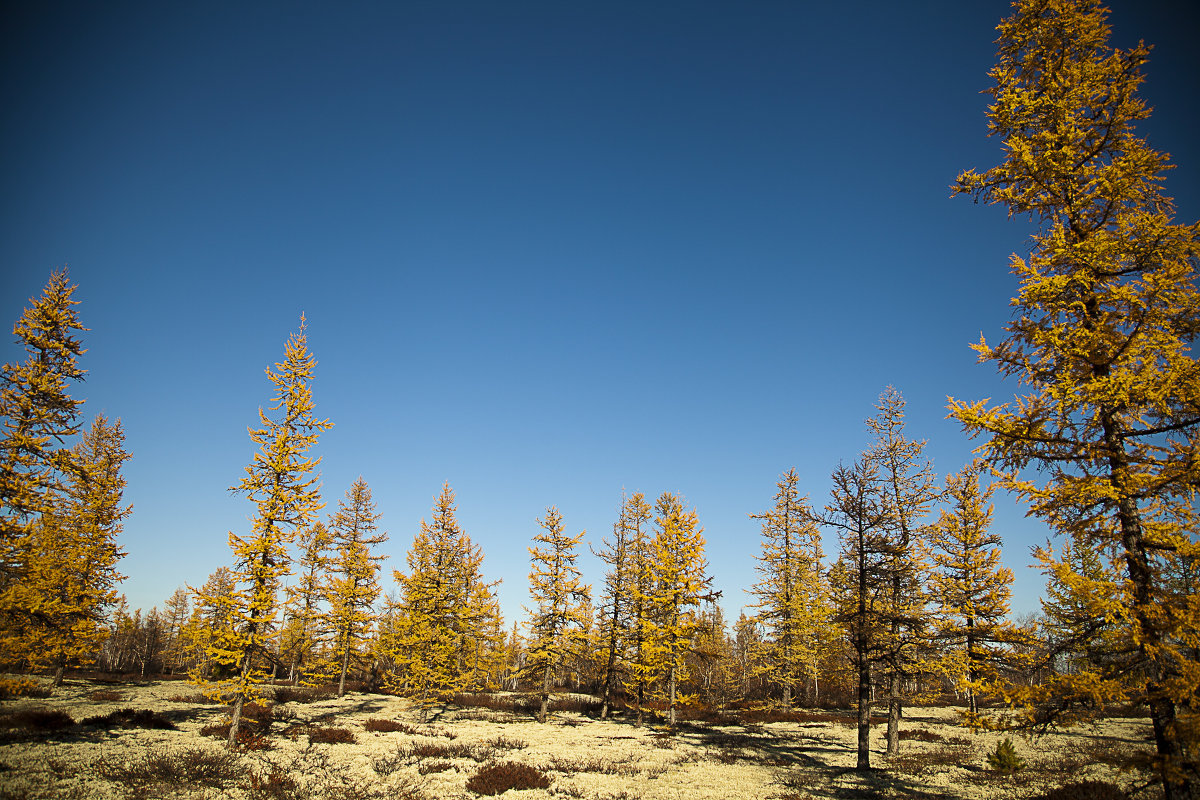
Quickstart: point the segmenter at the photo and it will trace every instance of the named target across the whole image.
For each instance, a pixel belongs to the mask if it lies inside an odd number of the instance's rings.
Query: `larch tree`
[[[373,618],[371,610],[380,593],[378,574],[380,562],[387,557],[372,555],[372,547],[387,541],[387,533],[378,531],[378,522],[383,516],[376,512],[370,489],[361,475],[353,483],[329,525],[334,553],[325,593],[330,607],[326,619],[333,636],[333,652],[338,672],[338,696],[344,696],[346,676],[352,659],[360,655],[360,647],[370,638]]]
[[[872,669],[882,660],[890,642],[891,633],[887,612],[890,605],[892,544],[887,527],[891,519],[876,460],[865,454],[850,467],[841,464],[832,475],[831,501],[825,508],[823,523],[837,531],[840,543],[839,559],[831,573],[831,584],[837,599],[834,619],[848,635],[851,647],[851,660],[856,671],[857,741],[856,770],[870,771],[869,746]]]
[[[5,649],[33,665],[53,669],[53,686],[61,685],[66,666],[86,662],[95,656],[105,635],[106,610],[117,602],[116,585],[124,579],[116,567],[124,553],[116,542],[131,507],[121,503],[126,483],[120,471],[129,454],[124,449],[124,435],[120,421],[111,423],[101,414],[69,453],[72,466],[59,511],[43,513],[27,533],[28,550],[24,558],[21,580],[6,590],[6,598],[22,607],[26,623],[17,629],[20,641],[11,641]]]
[[[169,674],[174,674],[185,660],[186,648],[184,634],[191,612],[189,591],[180,585],[164,603],[164,621],[166,626],[167,642],[165,646],[165,666]]]
[[[313,654],[320,635],[324,590],[331,563],[332,534],[322,521],[316,520],[298,534],[298,557],[296,561],[297,581],[286,588],[288,620],[283,632],[282,649],[289,662],[288,679],[295,686],[303,669],[313,669]]]
[[[794,688],[808,675],[816,682],[815,664],[823,630],[827,627],[830,614],[828,593],[823,580],[821,539],[815,516],[806,498],[799,495],[797,488],[799,477],[793,467],[778,480],[774,509],[750,517],[762,521],[761,551],[756,568],[762,577],[749,592],[757,599],[750,607],[766,633],[762,663],[766,680],[781,689],[783,707],[791,706]]]
[[[315,417],[311,383],[316,361],[307,348],[306,323],[302,315],[299,331],[289,337],[285,347],[285,359],[265,371],[276,392],[270,411],[278,412],[276,419],[260,408],[260,427],[248,430],[252,442],[259,447],[241,482],[231,490],[246,495],[256,507],[251,534],[245,538],[230,532],[229,541],[234,557],[233,573],[238,586],[228,599],[203,597],[204,603],[231,603],[233,627],[224,631],[209,644],[209,655],[217,664],[233,671],[229,679],[210,691],[231,704],[231,721],[228,741],[230,748],[235,747],[243,705],[256,695],[257,687],[268,678],[259,664],[277,632],[275,625],[281,579],[289,573],[288,547],[297,532],[310,524],[323,506],[320,500],[317,467],[321,459],[309,455],[319,436],[333,425]]]
[[[1001,537],[990,530],[993,509],[990,499],[994,487],[982,488],[980,484],[981,465],[977,461],[949,478],[946,492],[952,507],[942,511],[939,521],[928,529],[931,556],[936,569],[929,578],[937,608],[937,637],[945,652],[940,664],[942,673],[953,677],[958,689],[966,691],[971,718],[978,713],[977,696],[981,690],[997,684],[997,673],[1005,646],[1017,643],[1018,630],[1007,620],[1013,572],[1001,565]]]
[[[698,610],[702,601],[715,599],[716,594],[711,589],[712,578],[707,574],[708,566],[704,554],[705,542],[696,511],[684,509],[682,499],[676,495],[664,492],[655,503],[655,534],[649,548],[652,583],[651,593],[652,615],[650,630],[650,648],[661,671],[667,703],[668,723],[673,728],[676,723],[680,683],[686,679],[687,656],[700,626]]]
[[[582,630],[588,625],[590,588],[582,583],[580,570],[574,565],[578,554],[576,549],[585,532],[570,536],[565,533],[561,515],[556,507],[548,507],[544,518],[537,520],[542,531],[534,536],[535,545],[529,548],[531,558],[530,595],[535,608],[527,609],[530,619],[525,669],[536,681],[540,698],[538,722],[546,722],[552,680],[557,670],[580,649]]]
[[[627,498],[623,496],[617,522],[613,526],[612,538],[604,540],[600,551],[593,551],[595,555],[608,565],[601,602],[598,608],[600,619],[598,627],[603,664],[601,683],[602,702],[601,719],[606,719],[610,710],[615,689],[619,686],[625,669],[625,654],[631,631],[631,599],[630,582],[635,570],[633,543],[644,535],[644,527],[652,516],[641,492]]]
[[[394,685],[415,697],[424,720],[431,704],[448,698],[470,686],[473,678],[468,659],[494,607],[491,602],[483,603],[484,598],[492,599],[491,584],[483,581],[481,573],[482,551],[458,525],[453,491],[447,482],[435,501],[430,523],[423,520],[407,555],[408,572],[392,571],[401,593],[395,610],[397,632],[387,645],[389,658],[395,663],[398,671],[391,679]]]
[[[1200,541],[1189,521],[1200,479],[1200,368],[1191,350],[1200,329],[1200,298],[1195,285],[1195,267],[1200,254],[1200,223],[1175,224],[1173,202],[1161,185],[1169,160],[1136,135],[1135,125],[1150,115],[1138,92],[1150,48],[1112,49],[1106,10],[1097,0],[1016,0],[1013,15],[1000,23],[998,62],[991,74],[990,134],[1003,140],[1004,161],[982,174],[970,169],[958,176],[956,191],[1032,218],[1039,226],[1028,258],[1012,257],[1012,268],[1020,281],[1015,318],[1000,344],[975,344],[979,357],[1029,388],[1011,404],[951,401],[952,412],[972,436],[986,437],[981,451],[1036,514],[1067,537],[1089,537],[1119,552],[1123,573],[1112,595],[1096,600],[1124,629],[1146,679],[1133,699],[1149,705],[1165,800],[1191,799],[1200,793],[1200,696],[1200,663],[1193,657],[1200,635],[1200,604],[1165,581],[1177,561],[1200,554]],[[1094,676],[1080,676],[1073,687],[1101,696],[1114,687]],[[1038,466],[1039,481],[1022,469]]]
[[[660,670],[658,654],[652,646],[652,639],[656,610],[654,599],[655,576],[648,523],[652,517],[652,511],[641,492],[635,492],[626,503],[626,523],[629,527],[628,555],[629,561],[627,585],[624,591],[628,598],[628,637],[626,651],[625,691],[633,694],[635,706],[635,724],[640,727],[643,721],[644,707],[649,690]]]
[[[13,334],[26,353],[25,362],[5,364],[0,373],[0,419],[4,420],[0,443],[0,628],[8,634],[5,646],[18,644],[19,632],[30,622],[20,587],[29,558],[34,551],[34,526],[40,527],[42,515],[62,513],[64,477],[74,471],[65,442],[79,431],[78,410],[83,401],[72,398],[68,391],[71,382],[83,380],[85,372],[78,365],[78,359],[85,351],[76,333],[84,331],[74,307],[73,294],[77,287],[70,283],[66,268],[53,272],[41,296],[32,299],[14,325]]]
[[[890,542],[886,563],[888,591],[880,608],[886,619],[889,637],[882,656],[888,675],[887,756],[898,754],[903,680],[913,675],[920,667],[922,646],[927,640],[929,614],[922,584],[928,570],[923,548],[924,520],[940,495],[932,466],[923,454],[926,442],[908,439],[904,430],[905,401],[895,387],[887,386],[876,405],[877,415],[866,420],[875,437],[868,454],[878,465],[882,501],[886,516],[885,528]]]

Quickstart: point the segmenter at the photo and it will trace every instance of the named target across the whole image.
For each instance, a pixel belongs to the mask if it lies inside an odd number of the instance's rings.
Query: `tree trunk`
[[[548,711],[549,692],[551,677],[551,668],[548,664],[544,669],[543,676],[540,709],[538,715],[538,722],[545,723],[547,719]]]
[[[348,670],[348,665],[350,649],[348,637],[344,648],[340,674],[340,678],[338,692],[338,698],[344,696],[345,690],[346,675]]]
[[[902,714],[901,691],[901,678],[898,671],[892,671],[889,682],[889,708],[887,728],[887,743],[886,756],[891,757],[898,755],[898,726]]]
[[[856,771],[867,771],[871,769],[869,760],[870,708],[870,670],[866,655],[865,648],[860,648],[859,659],[858,700],[857,717],[858,730],[857,743],[857,756]]]
[[[669,727],[673,730],[676,723],[676,692],[677,686],[676,675],[677,673],[676,666],[672,664],[669,671]]]

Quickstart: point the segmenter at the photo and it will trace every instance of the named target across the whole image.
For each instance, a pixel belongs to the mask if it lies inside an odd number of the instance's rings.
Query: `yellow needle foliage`
[[[687,677],[687,656],[702,623],[697,612],[702,601],[714,598],[710,588],[712,580],[707,574],[708,566],[704,554],[705,542],[696,511],[684,511],[682,499],[676,495],[664,492],[655,504],[655,523],[657,530],[649,548],[649,562],[651,579],[649,640],[650,662],[659,665],[668,705],[668,719],[670,726],[675,726],[679,686]]]
[[[980,357],[1029,388],[1008,405],[951,401],[952,412],[972,436],[984,436],[983,454],[1037,514],[1070,539],[1088,539],[1119,554],[1122,572],[1113,592],[1094,601],[1121,629],[1129,645],[1131,671],[1141,669],[1146,681],[1128,698],[1149,705],[1166,800],[1181,800],[1200,790],[1200,661],[1200,600],[1169,577],[1200,554],[1200,546],[1191,515],[1200,478],[1200,370],[1192,350],[1200,325],[1200,299],[1195,286],[1195,266],[1200,255],[1200,224],[1174,224],[1174,204],[1161,187],[1168,156],[1151,149],[1133,130],[1150,112],[1137,94],[1150,48],[1141,45],[1126,51],[1111,48],[1105,8],[1094,0],[1016,0],[1014,14],[999,25],[999,60],[992,73],[990,133],[1003,141],[1005,160],[983,174],[970,170],[958,176],[957,191],[1029,216],[1040,225],[1029,258],[1014,257],[1011,265],[1021,284],[1005,340],[975,345]],[[1069,682],[1074,700],[1089,697],[1102,708],[1114,687],[1090,669]],[[1043,714],[1064,705],[1032,691],[1014,691],[1014,699]],[[1038,466],[1040,481],[1021,471]]]
[[[481,650],[489,646],[502,647],[503,641],[496,641],[498,609],[490,583],[483,582],[480,569],[484,555],[457,523],[453,491],[447,483],[435,501],[431,523],[424,520],[407,554],[408,572],[392,571],[402,595],[394,610],[395,620],[393,630],[382,646],[397,670],[389,682],[416,699],[424,720],[430,706],[487,679],[488,670],[482,668]]]
[[[325,621],[334,634],[334,657],[339,674],[338,695],[344,695],[346,675],[352,659],[361,655],[360,648],[370,636],[373,622],[372,607],[379,595],[380,587],[377,575],[381,561],[387,557],[371,555],[371,547],[387,541],[387,532],[378,532],[378,521],[382,515],[376,512],[369,487],[361,475],[351,486],[329,526],[335,551],[325,594],[330,606]]]
[[[574,537],[565,534],[561,515],[556,507],[548,507],[544,518],[537,521],[544,531],[533,537],[536,545],[529,548],[531,557],[530,592],[535,608],[531,610],[525,672],[537,679],[541,702],[537,721],[546,722],[549,694],[555,672],[567,658],[580,652],[583,632],[590,626],[590,587],[582,584],[580,571],[575,565],[578,544],[586,533],[582,531]]]
[[[200,597],[205,604],[227,606],[232,618],[232,627],[217,630],[207,649],[213,662],[230,676],[216,685],[206,687],[211,694],[230,702],[233,711],[228,744],[234,746],[244,703],[256,696],[257,687],[267,680],[261,660],[276,635],[275,620],[280,580],[289,573],[288,546],[298,531],[311,523],[322,507],[316,469],[321,459],[308,455],[321,433],[333,426],[326,420],[315,419],[311,384],[316,361],[307,348],[306,327],[303,315],[298,333],[291,335],[285,347],[285,360],[265,372],[276,392],[270,411],[279,412],[276,420],[260,408],[260,427],[249,429],[250,438],[259,448],[240,483],[232,490],[246,495],[256,506],[251,535],[244,538],[230,532],[229,541],[234,557],[233,571],[238,587],[229,598]]]
[[[32,523],[41,515],[57,511],[61,502],[62,476],[72,471],[63,441],[79,431],[78,409],[82,402],[69,397],[68,382],[83,380],[84,372],[77,364],[77,358],[85,351],[75,332],[85,331],[74,308],[79,302],[71,298],[77,287],[69,282],[66,269],[53,272],[41,296],[33,299],[14,325],[13,334],[26,351],[27,359],[21,364],[5,364],[0,375],[0,417],[4,418],[0,446],[0,593],[20,577],[29,543],[25,538]],[[0,611],[6,628],[21,622],[21,605],[0,600]]]
[[[1013,572],[1001,565],[1001,536],[990,531],[993,508],[989,499],[995,487],[980,488],[981,463],[972,463],[947,480],[947,495],[952,505],[929,530],[931,556],[936,569],[929,578],[937,608],[936,637],[943,650],[937,665],[940,673],[951,677],[968,698],[968,713],[973,716],[978,713],[977,695],[998,683],[1000,662],[1007,653],[1005,645],[1017,641],[1018,632],[1007,619]]]
[[[754,617],[767,634],[761,650],[756,656],[762,665],[762,676],[782,691],[782,703],[786,707],[791,705],[794,688],[807,677],[815,679],[818,651],[826,642],[822,632],[828,629],[832,613],[828,588],[823,578],[821,536],[814,513],[805,496],[801,498],[797,488],[799,477],[793,467],[778,480],[774,509],[751,517],[762,520],[761,551],[756,568],[763,578],[749,591],[757,600],[749,606],[757,610]]]

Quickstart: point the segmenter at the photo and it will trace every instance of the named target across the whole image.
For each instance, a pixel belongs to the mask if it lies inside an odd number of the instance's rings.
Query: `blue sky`
[[[526,600],[527,546],[547,505],[558,505],[571,532],[586,528],[593,545],[611,529],[623,489],[683,494],[705,526],[711,570],[728,616],[736,616],[753,581],[759,527],[746,516],[769,507],[779,473],[795,465],[815,506],[827,502],[830,472],[869,444],[864,421],[889,383],[907,398],[909,436],[925,439],[939,477],[962,467],[973,445],[945,415],[946,396],[1007,398],[1018,389],[975,361],[969,342],[1001,334],[1015,289],[1007,257],[1027,249],[1028,224],[948,192],[959,170],[996,164],[1000,144],[986,137],[985,94],[1003,2],[745,3],[50,3],[10,5],[0,31],[2,320],[14,321],[54,267],[69,264],[87,334],[85,410],[122,418],[130,452],[123,592],[145,609],[229,561],[226,531],[246,531],[251,504],[229,492],[254,452],[245,430],[271,395],[264,374],[305,312],[317,365],[316,410],[337,425],[321,441],[324,492],[331,511],[357,475],[368,480],[389,534],[386,587],[444,480],[456,490],[461,524],[482,547],[510,622]],[[1157,110],[1141,131],[1179,164],[1166,181],[1184,222],[1200,218],[1196,22],[1168,2],[1113,1],[1114,44],[1155,43],[1144,95]],[[1043,582],[1028,553],[1047,531],[1001,495],[995,519],[1016,577],[1014,611],[1035,610]],[[601,581],[600,563],[583,558],[587,581]]]

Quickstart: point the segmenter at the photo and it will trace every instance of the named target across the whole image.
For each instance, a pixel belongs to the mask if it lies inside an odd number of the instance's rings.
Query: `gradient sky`
[[[1010,253],[1027,251],[1028,224],[948,191],[959,170],[998,163],[1000,142],[986,138],[987,73],[994,61],[994,28],[1009,6],[993,0],[867,3],[746,2],[8,3],[0,30],[1,320],[10,325],[54,268],[68,263],[86,333],[84,411],[121,417],[130,449],[122,589],[133,607],[149,608],[230,561],[227,531],[246,532],[251,503],[230,493],[254,452],[245,430],[272,392],[264,374],[305,312],[317,365],[316,411],[337,424],[320,442],[324,492],[331,511],[357,475],[367,479],[388,532],[385,589],[444,480],[456,491],[461,525],[483,548],[509,623],[527,602],[528,544],[548,504],[594,544],[611,531],[623,489],[681,493],[704,525],[712,574],[727,615],[735,618],[754,579],[759,527],[748,515],[770,507],[779,473],[795,465],[815,506],[827,503],[831,471],[870,443],[864,421],[889,383],[907,398],[909,437],[925,440],[939,478],[962,467],[974,446],[946,416],[946,397],[1004,399],[1018,390],[967,349],[982,333],[995,340],[1011,313]],[[1200,218],[1197,21],[1168,0],[1114,0],[1114,44],[1155,43],[1143,94],[1157,110],[1140,131],[1179,164],[1166,181],[1184,222]],[[1028,553],[1048,532],[1006,496],[997,496],[996,524],[1016,577],[1013,610],[1034,611],[1044,582]],[[600,562],[583,557],[586,580],[601,582]],[[2,360],[22,358],[8,342]]]

